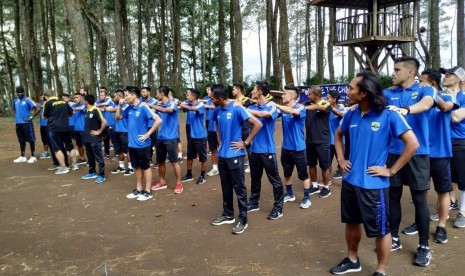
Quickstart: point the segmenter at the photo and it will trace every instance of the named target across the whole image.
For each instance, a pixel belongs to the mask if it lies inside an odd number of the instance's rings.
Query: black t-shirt
[[[101,127],[103,116],[101,112],[97,107],[93,106],[85,112],[85,118],[84,139],[86,143],[89,143],[98,142],[102,141],[102,135],[100,135],[96,136],[91,134],[91,130],[99,130]]]
[[[326,101],[323,100],[316,104],[325,106],[325,111],[313,110],[306,110],[306,119],[305,123],[306,127],[306,142],[317,144],[329,143],[330,139],[329,116],[331,112],[331,105]],[[306,103],[306,105],[310,105],[310,103]]]
[[[51,97],[44,103],[43,114],[48,120],[48,130],[54,132],[69,132],[69,117],[73,116],[73,111],[71,107],[64,100],[60,100],[56,97]]]

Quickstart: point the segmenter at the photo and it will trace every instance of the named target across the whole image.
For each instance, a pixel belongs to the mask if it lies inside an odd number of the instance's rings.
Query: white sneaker
[[[59,168],[57,169],[59,170],[56,170],[55,174],[59,175],[60,174],[64,174],[69,173],[69,168],[65,167],[61,167]]]
[[[26,157],[20,156],[22,157],[19,157],[12,162],[16,163],[23,163],[28,161]]]
[[[26,162],[30,164],[35,163],[37,162],[37,158],[33,156],[31,157],[30,158],[30,159]]]
[[[71,167],[71,170],[76,171],[74,170],[79,170],[79,168],[77,164],[73,164]]]
[[[248,173],[250,173],[250,167],[248,164],[246,168],[245,167],[245,172]]]
[[[430,216],[430,220],[433,221],[439,221],[439,215],[437,214],[431,214]],[[447,219],[448,219],[450,218],[448,214]]]
[[[213,169],[206,174],[209,176],[213,176],[219,174],[219,173],[218,169],[213,168]]]

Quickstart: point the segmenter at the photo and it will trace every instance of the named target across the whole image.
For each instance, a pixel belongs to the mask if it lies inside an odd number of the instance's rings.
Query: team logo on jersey
[[[91,112],[89,115],[90,119],[92,119],[93,118],[93,114]]]
[[[371,130],[374,131],[378,131],[380,127],[380,122],[372,122],[371,125]]]
[[[411,95],[411,99],[417,99],[419,94],[418,92],[413,92]]]
[[[228,112],[226,115],[226,117],[228,120],[232,118],[232,113]]]
[[[140,111],[137,111],[136,113],[136,117],[139,117],[140,113]]]

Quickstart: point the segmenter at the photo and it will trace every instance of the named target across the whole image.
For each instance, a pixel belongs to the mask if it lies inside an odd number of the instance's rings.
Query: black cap
[[[16,93],[24,93],[24,88],[22,86],[18,86],[17,88],[16,86]]]

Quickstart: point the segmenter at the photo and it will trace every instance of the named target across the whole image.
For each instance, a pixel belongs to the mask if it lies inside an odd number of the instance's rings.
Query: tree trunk
[[[135,81],[136,86],[141,87],[142,83],[142,56],[143,52],[142,43],[143,28],[142,19],[142,6],[144,1],[140,0],[138,0],[137,8],[138,12],[137,21],[137,59],[136,72],[137,70],[136,79],[136,83]]]
[[[191,16],[190,20],[191,48],[192,49],[191,54],[191,65],[193,76],[193,87],[197,87],[197,66],[196,45],[195,33],[196,5],[196,0],[192,0],[192,6],[190,10],[190,14]],[[203,2],[203,0],[199,1]]]
[[[7,48],[5,34],[3,27],[4,25],[4,14],[3,3],[4,2],[0,1],[0,32],[2,44],[2,48],[4,56],[5,62],[6,70],[8,74],[8,81],[6,87],[6,91],[9,91],[5,94],[9,95],[13,94],[15,90],[13,78],[13,73],[10,62],[10,57]],[[10,106],[10,101],[7,102],[8,106]],[[0,89],[5,90],[3,87]]]
[[[273,74],[275,81],[275,85],[277,89],[281,89],[282,85],[281,70],[280,62],[278,50],[277,31],[277,27],[278,13],[279,9],[278,7],[278,3],[276,0],[273,12],[272,25],[272,32],[271,30],[272,36],[272,50],[273,70]]]
[[[167,71],[166,64],[166,41],[165,33],[166,27],[166,0],[160,0],[160,21],[159,42],[160,51],[159,54],[158,63],[159,79],[160,85],[166,85],[166,69]]]
[[[261,43],[261,21],[259,15],[259,9],[257,9],[257,13],[256,18],[257,16],[258,35],[258,46],[260,61],[260,80],[263,80],[263,61]]]
[[[122,27],[123,33],[124,49],[124,53],[125,65],[127,69],[128,78],[129,84],[135,84],[134,69],[134,65],[132,57],[132,52],[133,52],[132,48],[131,29],[130,30],[127,14],[127,5],[126,0],[118,0],[115,2],[121,1],[121,11],[120,16]]]
[[[227,67],[226,69],[227,58],[225,48],[226,33],[225,32],[225,25],[224,18],[225,20],[224,5],[224,0],[219,0],[218,22],[219,42],[219,80],[221,84],[226,85],[227,83]]]
[[[287,13],[287,6],[285,0],[278,0],[279,8],[280,19],[279,24],[280,24],[279,31],[279,40],[280,56],[280,60],[284,68],[284,72],[285,82],[286,85],[294,83],[293,77],[292,66],[290,58],[289,47],[289,33]]]
[[[324,8],[320,7],[317,7],[317,61],[317,69],[316,76],[317,74],[317,79],[320,84],[323,83],[324,75],[324,21]]]
[[[46,7],[46,0],[41,0],[40,3],[40,11],[41,19],[43,44],[43,48],[46,68],[46,83],[48,88],[52,90],[52,72],[51,67],[50,46],[50,41],[48,33],[49,25],[49,24]]]
[[[172,0],[173,10],[173,51],[173,86],[175,90],[175,94],[180,95],[182,87],[182,74],[181,51],[181,37],[180,14],[180,0]]]
[[[230,26],[232,35],[230,39],[231,41],[231,47],[232,51],[233,83],[243,83],[243,63],[242,40],[242,19],[240,5],[239,0],[231,0],[231,19]]]
[[[272,45],[272,30],[273,22],[272,24],[273,16],[273,9],[272,0],[266,0],[266,20],[267,40],[266,61],[265,77],[268,82],[270,81],[271,73],[271,65],[272,49],[271,51]]]
[[[457,64],[465,68],[465,7],[464,0],[457,0],[457,54]]]
[[[19,19],[23,17],[20,16],[21,12],[20,5],[20,1],[12,1],[14,6],[14,20],[15,32],[14,30],[15,42],[16,53],[18,64],[18,69],[19,73],[20,83],[25,89],[27,94],[28,88],[28,83],[26,67],[26,62],[24,58],[22,46],[21,41],[21,22],[23,22]]]
[[[333,44],[335,32],[335,8],[329,8],[329,30],[327,48],[328,62],[330,83],[335,83],[334,65],[333,60],[333,51],[334,53]]]
[[[25,8],[26,16],[27,32],[28,40],[30,44],[30,60],[31,72],[32,86],[33,90],[29,94],[30,98],[38,99],[38,95],[40,95],[43,91],[43,77],[41,68],[40,55],[36,34],[34,26],[34,0],[25,0],[26,5]]]
[[[151,19],[152,15],[155,19],[154,13],[152,11],[157,9],[156,1],[154,1],[153,6],[154,8],[150,7],[150,2],[144,1],[143,0],[144,10],[147,11],[142,14],[144,18],[144,25],[146,30],[147,38],[147,84],[152,85],[153,85],[154,81],[153,65],[154,55],[154,46],[152,41],[154,40],[154,35],[152,34],[150,25],[151,23]]]
[[[200,3],[200,44],[201,42],[200,49],[201,58],[202,74],[203,86],[206,86],[206,82],[207,78],[206,69],[207,63],[206,58],[205,35],[205,31],[204,16],[205,18],[204,11],[204,5],[203,0],[201,0]]]
[[[55,80],[55,88],[58,95],[63,95],[63,85],[60,79],[60,71],[58,68],[58,63],[57,58],[58,60],[57,43],[56,39],[55,16],[55,0],[48,0],[45,8],[48,13],[47,17],[50,23],[50,36],[52,43],[50,51],[51,53],[51,57],[53,68],[53,76]]]
[[[355,75],[355,57],[352,49],[350,48],[348,48],[348,75],[349,79],[352,79]],[[353,16],[352,15],[352,11],[353,10],[349,9],[349,17]]]
[[[91,81],[89,86],[92,88],[97,87],[97,80],[96,76],[97,75],[92,72],[96,72],[96,64],[94,48],[94,37],[92,27],[90,22],[86,17],[87,37],[88,35],[89,44],[88,42],[89,47],[88,51],[89,51],[90,62],[91,66],[90,70],[92,73],[90,74],[91,78]]]
[[[310,22],[311,8],[311,4],[307,2],[306,6],[306,10],[305,29],[305,44],[306,56],[307,70],[306,79],[310,79],[311,75],[311,66],[312,56],[311,58],[312,43],[310,29]]]
[[[429,14],[430,30],[430,34],[429,47],[431,56],[431,60],[430,67],[433,68],[441,68],[440,54],[439,33],[439,0],[430,0]]]

